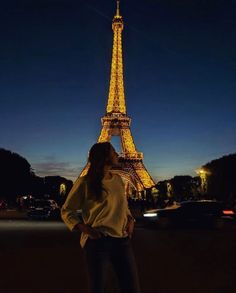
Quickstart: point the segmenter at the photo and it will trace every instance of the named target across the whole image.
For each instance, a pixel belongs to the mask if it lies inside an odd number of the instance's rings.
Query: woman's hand
[[[133,233],[135,220],[132,216],[128,216],[128,220],[125,230],[127,233],[129,238],[131,238]]]
[[[84,233],[87,234],[88,234],[89,238],[93,239],[97,239],[102,237],[102,233],[88,225],[84,224],[77,224],[75,228],[73,229],[78,230],[79,230]]]

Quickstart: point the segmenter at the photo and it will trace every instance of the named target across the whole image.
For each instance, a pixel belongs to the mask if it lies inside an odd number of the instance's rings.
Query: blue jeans
[[[109,272],[109,265],[112,265],[114,272],[116,273],[121,293],[140,293],[139,281],[138,276],[135,260],[133,252],[129,238],[116,238],[108,236],[103,237],[95,240],[88,239],[84,249],[87,262],[89,282],[90,293],[104,293],[106,284],[107,273]]]

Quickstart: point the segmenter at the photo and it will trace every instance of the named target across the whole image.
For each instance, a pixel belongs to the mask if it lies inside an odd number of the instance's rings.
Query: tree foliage
[[[188,175],[178,175],[180,176],[175,176],[172,178],[168,180],[161,181],[156,185],[159,192],[159,196],[163,198],[164,199],[172,198],[175,200],[179,201],[186,200],[199,197],[200,189],[200,178],[198,177],[192,177]]]
[[[0,150],[0,162],[1,166],[0,171],[0,197],[6,198],[10,200],[14,200],[17,195],[23,195],[29,192],[31,188],[31,179],[34,175],[34,174],[28,161],[24,158],[18,154],[2,148]]]
[[[235,170],[236,162],[236,154],[231,154],[212,161],[204,165],[203,169],[207,171],[207,193],[209,197],[214,198],[221,200],[227,201],[232,200],[236,200],[236,184],[235,186],[236,178],[236,174]]]
[[[0,199],[6,199],[10,203],[15,204],[17,197],[27,195],[32,195],[35,197],[42,197],[46,194],[53,198],[57,200],[58,199],[59,203],[64,201],[73,184],[72,181],[59,176],[50,176],[43,178],[35,175],[32,170],[31,166],[27,160],[18,154],[2,148],[0,150],[0,162],[1,166],[0,171]],[[65,184],[66,190],[64,197],[60,197],[60,184]]]
[[[189,199],[196,195],[196,190],[198,186],[197,179],[192,177],[188,175],[184,175],[180,176],[176,176],[170,180],[170,183],[172,187],[172,191],[173,195],[178,201],[185,200]]]
[[[166,180],[162,180],[164,181],[159,181],[156,185],[156,189],[157,187],[159,197],[161,197],[165,199],[167,199],[167,194],[168,192],[167,187],[167,183],[170,181]]]

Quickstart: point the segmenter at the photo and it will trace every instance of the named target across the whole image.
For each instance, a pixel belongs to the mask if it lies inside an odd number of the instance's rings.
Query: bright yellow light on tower
[[[106,109],[106,114],[101,118],[102,125],[102,129],[97,142],[102,142],[111,141],[113,136],[120,136],[122,152],[119,156],[121,165],[117,170],[113,170],[122,175],[120,176],[127,178],[126,173],[129,174],[130,180],[129,182],[139,193],[146,188],[150,189],[154,187],[155,183],[146,169],[142,161],[144,153],[137,151],[130,128],[131,118],[127,116],[124,89],[123,68],[122,45],[122,33],[124,26],[123,20],[119,8],[119,1],[117,1],[117,10],[112,22],[113,36],[113,41],[112,56],[111,69],[110,82],[107,106]],[[89,167],[88,162],[79,177],[86,175]],[[154,194],[158,193],[154,190]]]
[[[112,28],[114,33],[113,44],[113,48],[111,68],[111,75],[109,92],[108,99],[107,109],[107,113],[113,113],[111,112],[126,114],[126,108],[124,91],[123,72],[122,46],[122,37],[123,23],[122,16],[118,14],[113,18]]]

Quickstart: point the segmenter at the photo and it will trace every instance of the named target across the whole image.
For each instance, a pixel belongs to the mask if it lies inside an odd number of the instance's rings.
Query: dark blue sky
[[[121,11],[125,24],[123,36],[125,89],[128,114],[132,119],[131,129],[138,150],[144,152],[144,163],[156,181],[176,175],[195,175],[195,170],[208,161],[236,151],[236,19],[236,6],[235,1],[143,0],[121,0]],[[0,56],[0,147],[17,152],[29,160],[37,175],[60,175],[74,179],[85,164],[88,150],[97,139],[101,129],[100,118],[104,115],[108,92],[113,32],[110,27],[115,10],[116,0],[27,0],[16,1],[8,0],[0,5],[0,33],[1,37]],[[118,149],[118,138],[112,141]]]

